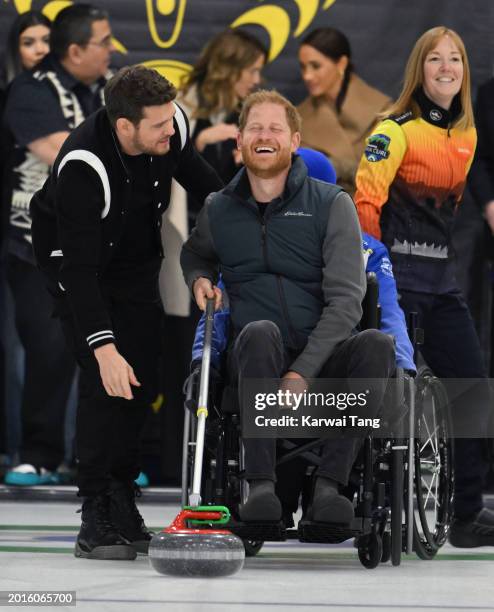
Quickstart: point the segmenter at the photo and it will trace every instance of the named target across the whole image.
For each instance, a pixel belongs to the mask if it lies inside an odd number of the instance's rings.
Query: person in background
[[[494,77],[480,86],[478,90],[475,107],[475,120],[478,136],[478,142],[474,160],[468,179],[468,185],[478,208],[485,219],[486,231],[485,243],[481,252],[481,259],[476,262],[481,270],[486,258],[490,259],[491,272],[489,276],[492,283],[492,260],[494,260],[494,104],[493,100],[494,92]],[[489,306],[487,316],[490,320],[490,348],[489,352],[490,360],[490,376],[494,371],[494,319],[492,313],[493,309],[492,290],[492,285],[489,291],[491,297],[487,301]],[[485,277],[477,278],[479,284],[486,281]]]
[[[451,544],[460,547],[494,545],[494,512],[483,506],[482,489],[486,466],[482,440],[462,437],[465,425],[474,422],[477,431],[486,431],[491,400],[483,366],[479,342],[470,313],[457,284],[451,234],[455,211],[460,202],[476,146],[476,132],[470,94],[470,74],[467,54],[461,38],[453,30],[440,26],[426,31],[416,43],[406,65],[403,89],[398,99],[388,111],[389,115],[375,129],[369,137],[356,177],[357,190],[355,198],[363,230],[382,240],[390,252],[402,307],[407,315],[412,312],[418,313],[420,327],[424,328],[424,342],[420,349],[424,359],[438,377],[446,379],[477,379],[477,384],[454,403],[452,415],[455,437],[454,465],[455,471],[454,517],[449,536]]]
[[[6,474],[6,484],[27,485],[43,484],[57,479],[56,471],[64,456],[64,417],[75,371],[75,361],[65,343],[59,322],[53,318],[53,305],[33,256],[29,204],[34,192],[41,188],[63,143],[71,131],[102,104],[102,89],[107,79],[112,46],[112,35],[107,13],[87,4],[76,4],[60,11],[53,23],[50,38],[50,51],[34,69],[20,74],[10,85],[3,121],[14,138],[15,146],[7,167],[9,216],[6,240],[7,277],[14,299],[16,326],[26,355],[22,410],[22,440],[19,465]]]
[[[494,92],[494,77],[479,87],[476,100],[475,111],[475,120],[478,136],[478,143],[472,167],[468,179],[469,185],[476,199],[482,210],[491,233],[494,234],[494,104],[493,100]]]
[[[187,112],[191,126],[192,139],[197,149],[214,168],[225,182],[231,180],[239,168],[239,159],[236,148],[237,123],[242,101],[261,83],[261,72],[267,60],[267,51],[259,40],[244,30],[231,29],[222,32],[209,41],[202,51],[197,62],[181,84],[179,99]]]
[[[0,344],[0,422],[0,455],[4,455],[6,466],[13,460],[19,443],[16,422],[21,410],[20,406],[22,390],[22,366],[19,365],[23,358],[23,348],[14,330],[12,298],[9,294],[6,278],[4,256],[4,237],[7,224],[9,208],[8,179],[5,175],[8,160],[12,153],[14,144],[8,131],[0,123]],[[49,51],[50,20],[38,11],[29,11],[16,17],[12,23],[8,32],[6,45],[0,66],[0,117],[2,116],[8,86],[22,71],[32,69]],[[0,461],[1,470],[4,461]]]
[[[355,188],[355,173],[365,146],[365,139],[375,124],[378,116],[390,103],[390,98],[367,84],[355,74],[351,58],[350,44],[346,36],[340,31],[330,27],[323,27],[310,32],[302,41],[298,52],[301,74],[308,91],[309,95],[298,107],[302,120],[302,145],[322,152],[329,157],[335,168],[338,178],[338,183],[353,195]]]
[[[4,64],[2,70],[2,79],[6,86],[25,70],[31,70],[43,59],[50,49],[50,35],[51,21],[39,11],[28,11],[17,16],[12,23],[7,36],[7,43],[4,58]]]

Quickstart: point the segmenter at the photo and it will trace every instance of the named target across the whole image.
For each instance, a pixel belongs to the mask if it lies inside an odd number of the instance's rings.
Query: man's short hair
[[[109,16],[107,11],[97,8],[89,4],[82,3],[73,5],[66,8],[59,12],[52,25],[50,36],[50,50],[53,55],[60,60],[66,56],[68,49],[71,44],[76,44],[83,47],[87,45],[91,38],[92,34],[92,25],[95,21],[108,20]]]
[[[111,123],[115,127],[118,118],[125,118],[137,126],[143,116],[143,107],[164,105],[175,99],[177,92],[173,84],[159,74],[156,70],[147,68],[141,65],[136,65],[122,68],[106,84],[104,91],[106,110]]]
[[[292,134],[301,131],[301,118],[298,111],[290,101],[275,90],[260,90],[247,96],[243,103],[239,119],[239,128],[241,132],[245,128],[250,110],[255,106],[266,103],[276,104],[282,106],[285,110],[287,121]]]

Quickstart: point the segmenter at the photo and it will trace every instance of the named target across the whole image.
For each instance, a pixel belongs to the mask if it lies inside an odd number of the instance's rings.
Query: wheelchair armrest
[[[363,312],[360,324],[360,329],[379,329],[380,325],[380,308],[378,303],[379,289],[378,279],[374,272],[367,272],[366,277],[367,283],[365,296],[362,302],[362,308]]]

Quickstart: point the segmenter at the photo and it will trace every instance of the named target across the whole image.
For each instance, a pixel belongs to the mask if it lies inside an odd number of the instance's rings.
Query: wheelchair
[[[398,423],[393,431],[393,436],[387,439],[373,439],[370,434],[366,436],[352,470],[346,494],[354,501],[355,517],[350,525],[312,523],[302,519],[296,528],[288,527],[283,523],[242,523],[237,510],[247,497],[247,484],[243,478],[244,469],[240,419],[236,391],[227,385],[218,384],[211,399],[203,452],[201,505],[228,506],[232,516],[227,528],[243,540],[247,556],[255,556],[266,542],[296,539],[301,542],[336,544],[353,538],[360,561],[365,568],[371,569],[389,561],[395,566],[400,565],[402,553],[415,553],[423,560],[432,559],[446,540],[451,519],[453,483],[453,451],[445,391],[440,382],[427,368],[422,367],[415,379],[398,370],[396,388],[407,406],[408,431],[406,438]],[[195,452],[196,405],[199,374],[196,370],[187,380],[185,386],[182,480],[182,507],[188,503]],[[277,468],[298,458],[306,462],[308,475],[320,464],[319,452],[326,439],[310,440],[300,444],[290,439],[282,439],[278,441]],[[364,314],[360,328],[378,328],[377,281],[374,275],[368,275],[366,296],[363,305]]]

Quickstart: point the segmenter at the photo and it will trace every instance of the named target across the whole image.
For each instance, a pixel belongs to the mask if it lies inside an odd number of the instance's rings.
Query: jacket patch
[[[311,217],[314,216],[310,213],[308,213],[301,211],[288,211],[284,213],[285,218],[287,216],[307,217]]]
[[[390,259],[387,257],[383,257],[381,261],[381,272],[385,275],[391,278],[394,278],[392,266]]]
[[[393,121],[399,125],[402,125],[407,122],[413,119],[413,113],[410,111],[406,111],[406,112],[400,115],[396,116],[390,116],[389,119]]]
[[[367,145],[364,153],[366,157],[369,162],[376,162],[387,159],[389,156],[389,147],[391,140],[389,137],[383,134],[375,134],[370,136],[367,142]]]
[[[429,115],[430,119],[435,122],[440,122],[443,117],[442,113],[438,110],[436,109],[432,109],[431,111],[430,109]]]

